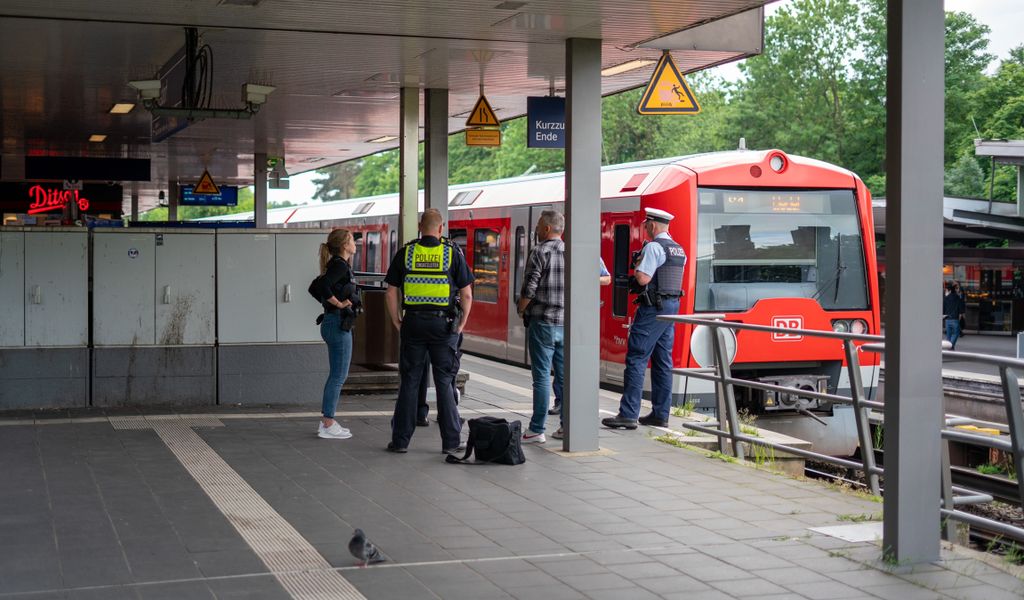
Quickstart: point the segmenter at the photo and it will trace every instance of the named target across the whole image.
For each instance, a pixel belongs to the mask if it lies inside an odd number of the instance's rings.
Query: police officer
[[[392,440],[387,447],[388,451],[405,453],[416,427],[418,390],[429,358],[437,392],[438,423],[442,441],[442,451],[450,454],[459,450],[461,426],[453,392],[453,381],[457,373],[455,364],[459,338],[472,308],[472,275],[461,252],[453,244],[440,241],[443,222],[440,212],[435,209],[427,209],[422,216],[419,225],[420,238],[407,244],[396,254],[389,267],[385,280],[388,285],[386,296],[388,310],[392,323],[401,332],[400,365],[401,382],[392,423]],[[457,295],[461,311],[455,312]]]
[[[667,427],[671,401],[672,355],[674,328],[673,323],[657,320],[657,315],[678,314],[686,258],[684,250],[668,234],[669,222],[675,217],[667,211],[647,207],[644,224],[646,235],[652,240],[643,247],[635,265],[635,281],[631,281],[631,291],[639,294],[636,301],[639,305],[629,330],[623,392],[618,415],[602,420],[602,424],[610,428],[636,429],[639,424]],[[651,413],[638,419],[645,369],[649,359],[651,363],[652,389],[651,397],[653,408]]]

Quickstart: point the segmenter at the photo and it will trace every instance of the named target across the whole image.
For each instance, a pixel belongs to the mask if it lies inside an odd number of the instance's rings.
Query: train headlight
[[[781,173],[786,167],[786,162],[784,158],[780,155],[773,155],[769,160],[769,165],[771,169],[777,173]]]
[[[850,332],[854,334],[866,334],[868,330],[868,324],[865,320],[861,319],[855,319],[851,321]]]
[[[848,320],[833,320],[832,323],[833,331],[840,333],[849,333],[851,328]]]

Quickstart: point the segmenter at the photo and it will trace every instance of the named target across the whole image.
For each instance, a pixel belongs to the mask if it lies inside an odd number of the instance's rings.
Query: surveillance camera
[[[254,104],[259,105],[265,103],[268,97],[276,88],[273,86],[250,83],[245,83],[242,87],[242,101],[248,104]]]
[[[157,99],[160,97],[162,86],[162,81],[158,79],[150,80],[136,80],[128,82],[128,86],[136,90],[139,94],[140,98],[144,100]]]

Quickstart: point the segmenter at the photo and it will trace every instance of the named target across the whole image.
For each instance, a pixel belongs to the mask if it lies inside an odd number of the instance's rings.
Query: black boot
[[[647,426],[668,427],[669,424],[667,419],[662,419],[658,417],[653,413],[643,416],[638,419],[638,422],[643,425]]]
[[[626,418],[620,415],[613,417],[602,419],[601,423],[606,427],[614,429],[620,429],[635,430],[638,426],[638,422],[635,420]]]

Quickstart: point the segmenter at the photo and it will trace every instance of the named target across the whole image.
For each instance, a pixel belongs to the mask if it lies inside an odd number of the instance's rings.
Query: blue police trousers
[[[669,322],[657,320],[658,315],[678,315],[679,299],[663,299],[661,312],[650,306],[640,306],[636,312],[628,334],[626,364],[624,374],[624,390],[620,402],[619,417],[635,420],[639,417],[645,370],[649,359],[651,364],[652,391],[651,399],[655,416],[661,419],[668,419],[671,406],[672,370],[672,352],[674,337],[674,325]]]
[[[442,449],[457,448],[460,444],[461,425],[454,395],[454,384],[458,346],[458,334],[449,332],[449,325],[446,318],[433,312],[406,311],[401,325],[401,342],[399,367],[401,378],[399,394],[392,422],[392,443],[399,448],[407,447],[416,428],[417,408],[420,384],[427,368],[431,368],[437,393],[438,426],[442,440]]]

